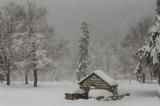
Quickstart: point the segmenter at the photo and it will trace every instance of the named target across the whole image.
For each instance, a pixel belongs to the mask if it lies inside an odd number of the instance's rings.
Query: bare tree
[[[7,6],[3,7],[1,13],[1,25],[3,25],[3,29],[1,26],[1,30],[2,40],[3,38],[1,45],[2,43],[2,48],[1,48],[3,52],[3,53],[2,57],[3,55],[4,66],[4,70],[6,73],[7,86],[8,85],[10,85],[10,75],[11,67],[13,64],[13,52],[11,47],[12,45],[12,37],[15,31],[15,26],[16,26],[15,22],[17,11],[15,11],[19,8],[18,7],[14,2],[10,2]]]

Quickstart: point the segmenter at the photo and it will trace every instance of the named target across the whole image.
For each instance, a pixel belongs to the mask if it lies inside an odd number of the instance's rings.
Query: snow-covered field
[[[119,101],[97,101],[93,99],[85,100],[77,100],[73,101],[64,99],[64,94],[68,92],[70,92],[78,88],[79,87],[75,84],[71,82],[39,82],[39,86],[38,88],[34,88],[31,84],[27,85],[26,85],[21,82],[15,82],[9,87],[4,84],[0,84],[0,106],[156,106],[160,105],[160,101],[158,99],[158,89],[160,92],[160,90],[157,84],[141,84],[135,81],[132,81],[130,85],[128,81],[119,81],[119,93],[121,94],[130,93],[130,97],[126,97]]]

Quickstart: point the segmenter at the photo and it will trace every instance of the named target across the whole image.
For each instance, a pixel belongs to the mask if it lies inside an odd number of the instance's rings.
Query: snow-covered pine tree
[[[80,80],[87,75],[88,71],[88,67],[87,64],[89,57],[89,49],[88,51],[89,47],[89,38],[90,38],[89,36],[90,32],[89,34],[88,22],[87,24],[84,20],[81,25],[81,29],[82,33],[81,38],[79,42],[79,51],[78,66],[77,75],[77,79]]]
[[[159,85],[160,83],[160,0],[157,0],[156,17],[155,21],[153,25],[149,30],[148,34],[149,40],[148,38],[148,43],[137,51],[137,55],[139,59],[139,62],[136,68],[136,73],[137,77],[139,80],[144,82],[144,75],[143,70],[144,72],[143,68],[146,67],[152,67],[152,71],[151,74],[156,80],[157,78]]]

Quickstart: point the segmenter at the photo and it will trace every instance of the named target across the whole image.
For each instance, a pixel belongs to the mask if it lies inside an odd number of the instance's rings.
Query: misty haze
[[[160,0],[0,0],[0,93],[1,105],[4,106],[86,106],[135,106],[135,105],[139,106],[143,105],[148,106],[158,106],[160,99]]]

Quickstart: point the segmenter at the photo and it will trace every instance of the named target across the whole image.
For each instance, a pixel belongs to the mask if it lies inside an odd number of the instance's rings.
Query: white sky
[[[91,30],[94,35],[99,36],[108,36],[106,37],[116,34],[121,36],[125,35],[124,34],[128,29],[128,27],[138,21],[144,17],[154,15],[155,1],[156,0],[32,0],[34,1],[39,5],[41,5],[49,9],[49,21],[55,28],[56,33],[58,36],[62,36],[68,38],[68,37],[72,37],[72,39],[77,38],[78,35],[79,37],[80,29],[80,22],[83,20],[87,20],[87,21],[90,25]],[[0,0],[0,5],[2,5],[9,1],[10,0]],[[22,3],[26,1],[27,0],[14,0]]]

